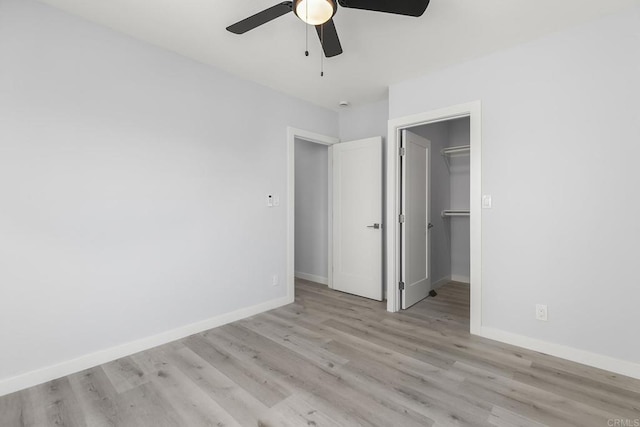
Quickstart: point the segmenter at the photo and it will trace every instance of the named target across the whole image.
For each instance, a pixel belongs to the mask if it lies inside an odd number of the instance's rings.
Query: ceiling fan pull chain
[[[322,24],[321,27],[321,45],[324,50],[324,24]],[[321,61],[321,71],[320,76],[322,77],[324,76],[323,61],[324,55],[322,51],[320,55]]]
[[[308,25],[305,24],[305,38],[306,36],[305,45],[305,56],[307,57],[309,56],[308,43]]]
[[[310,26],[305,23],[305,56],[307,57],[309,56],[308,43],[308,35],[309,31],[308,29],[309,27]],[[308,20],[308,2],[306,5],[306,17]]]

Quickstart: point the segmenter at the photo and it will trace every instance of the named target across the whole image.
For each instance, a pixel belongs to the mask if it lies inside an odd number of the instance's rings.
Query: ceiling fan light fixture
[[[336,4],[334,0],[295,0],[294,5],[294,12],[301,20],[310,25],[320,25],[330,20],[334,15],[337,9]]]

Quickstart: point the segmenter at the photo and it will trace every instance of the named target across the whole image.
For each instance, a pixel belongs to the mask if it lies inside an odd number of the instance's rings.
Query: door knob
[[[381,224],[377,223],[372,224],[374,225],[367,226],[367,228],[381,229],[379,228],[381,228]]]
[[[431,223],[428,223],[428,224],[427,228],[430,229],[434,227],[435,226]]]

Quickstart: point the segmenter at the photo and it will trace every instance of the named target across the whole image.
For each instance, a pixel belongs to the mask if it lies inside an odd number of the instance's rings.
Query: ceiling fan
[[[337,56],[343,52],[334,22],[333,17],[337,11],[338,4],[342,7],[419,17],[423,14],[431,0],[336,0],[309,0],[294,0],[292,1],[285,1],[238,22],[226,28],[230,32],[237,34],[242,34],[290,12],[294,12],[296,16],[309,25],[314,25],[319,37],[326,57]]]

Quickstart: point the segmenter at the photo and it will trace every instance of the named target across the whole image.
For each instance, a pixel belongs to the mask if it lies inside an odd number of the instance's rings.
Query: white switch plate
[[[483,195],[482,198],[482,208],[487,209],[493,208],[492,207],[492,196],[490,195]]]
[[[279,285],[279,278],[277,274],[272,276],[272,286],[274,286],[274,287]]]
[[[548,320],[548,314],[547,305],[540,304],[536,304],[536,318],[537,320],[546,321]]]
[[[273,207],[274,205],[274,200],[272,195],[268,195],[267,198],[267,207]]]

